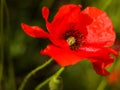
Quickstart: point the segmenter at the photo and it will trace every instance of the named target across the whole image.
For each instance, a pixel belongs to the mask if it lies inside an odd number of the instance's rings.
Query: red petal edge
[[[98,46],[103,46],[107,47],[112,46],[114,42],[116,37],[115,32],[113,28],[113,25],[108,15],[103,11],[95,7],[87,7],[86,9],[82,11],[84,13],[91,17],[93,20],[93,22],[86,28],[88,28],[88,32],[87,41],[86,40],[87,44],[94,44]]]
[[[110,75],[109,74],[109,73],[106,69],[105,71],[105,67],[104,63],[96,62],[91,63],[93,64],[93,68],[95,69],[96,73],[102,76]]]
[[[98,74],[102,76],[108,75],[110,73],[106,70],[105,69],[106,67],[111,65],[112,64],[114,60],[110,55],[112,54],[116,56],[119,54],[114,50],[110,48],[102,48],[88,47],[84,47],[81,49],[80,50],[78,53],[80,55],[89,59],[90,59],[90,60],[93,65],[94,69],[96,72]]]
[[[78,63],[79,61],[85,59],[80,57],[70,50],[66,50],[55,46],[53,45],[48,45],[45,49],[40,52],[42,54],[48,55],[49,56],[53,58],[59,65],[64,66],[72,65]]]
[[[102,76],[105,76],[109,74],[109,73],[105,68],[109,66],[114,62],[114,58],[111,57],[110,54],[113,54],[117,56],[119,54],[117,52],[112,49],[108,48],[108,51],[106,48],[106,52],[104,50],[102,55],[101,53],[99,56],[95,57],[91,57],[90,60],[91,61],[96,72],[98,74]],[[103,53],[105,52],[105,54]]]
[[[37,26],[30,26],[26,24],[22,23],[21,26],[25,33],[34,38],[48,38],[48,33],[47,33],[41,28]]]
[[[49,15],[49,9],[47,7],[43,7],[42,10],[42,15],[45,20],[47,20]]]
[[[114,59],[112,57],[108,56],[102,56],[104,57],[101,56],[99,57],[95,57],[97,58],[93,57],[94,58],[90,59],[97,74],[102,75],[100,76],[105,76],[109,74],[109,73],[105,68],[111,65],[114,61]]]

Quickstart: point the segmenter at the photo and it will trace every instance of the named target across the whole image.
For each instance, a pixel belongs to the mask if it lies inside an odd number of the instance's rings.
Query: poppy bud
[[[57,77],[55,76],[50,80],[49,85],[50,90],[62,90],[63,88],[63,82],[61,77]]]

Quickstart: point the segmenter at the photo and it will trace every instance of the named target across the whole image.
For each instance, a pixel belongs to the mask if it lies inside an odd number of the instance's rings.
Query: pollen
[[[71,36],[67,39],[67,41],[70,46],[74,44],[76,41],[75,37]]]

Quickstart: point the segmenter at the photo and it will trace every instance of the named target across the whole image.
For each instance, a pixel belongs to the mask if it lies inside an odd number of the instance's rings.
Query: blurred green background
[[[25,34],[21,28],[20,24],[23,22],[28,24],[31,25],[36,25],[40,26],[46,30],[45,23],[44,19],[43,19],[41,14],[41,10],[43,6],[47,6],[50,10],[50,15],[49,20],[51,21],[58,9],[61,5],[72,3],[75,4],[81,4],[83,7],[83,9],[88,6],[94,6],[99,8],[105,11],[110,17],[114,25],[114,28],[116,32],[117,36],[116,42],[114,46],[113,47],[118,50],[119,49],[120,51],[120,0],[1,0],[0,4],[0,58],[0,90],[17,90],[26,75],[32,70],[45,62],[50,58],[39,54],[39,51],[44,48],[50,42],[46,39],[35,39],[30,37]],[[63,85],[63,90],[97,90],[97,89],[101,84],[102,88],[105,84],[105,89],[103,90],[120,90],[120,82],[115,82],[117,83],[111,84],[107,83],[107,77],[102,77],[96,74],[92,67],[91,63],[90,62],[86,60],[79,63],[73,66],[66,67],[64,72],[62,73]],[[26,85],[24,90],[34,90],[35,87],[58,70],[60,66],[58,65],[53,61],[52,63],[42,70],[33,75]],[[113,66],[114,69],[119,68],[120,68],[119,61],[119,57],[117,57],[115,62]],[[49,90],[47,85],[40,90]],[[98,90],[102,90],[104,89],[100,89]]]

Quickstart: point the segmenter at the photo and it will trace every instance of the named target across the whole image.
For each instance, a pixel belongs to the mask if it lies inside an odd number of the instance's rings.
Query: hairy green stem
[[[18,90],[24,90],[24,88],[29,78],[38,71],[42,69],[47,66],[47,65],[51,63],[52,59],[53,58],[50,59],[45,63],[43,65],[39,66],[33,70],[26,76]]]
[[[63,72],[64,68],[63,66],[62,68],[61,68],[53,75],[38,85],[35,89],[35,90],[39,90],[46,84],[50,81],[52,77],[57,77],[55,78],[59,77],[59,75]]]

